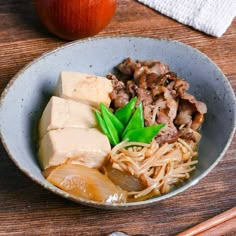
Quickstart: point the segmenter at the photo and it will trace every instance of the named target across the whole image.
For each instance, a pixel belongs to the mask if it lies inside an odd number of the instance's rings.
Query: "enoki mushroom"
[[[137,178],[145,186],[144,190],[129,192],[128,196],[132,198],[137,198],[144,197],[150,194],[157,195],[169,192],[172,186],[173,185],[182,182],[190,177],[189,173],[195,169],[194,165],[197,163],[196,158],[197,154],[187,142],[180,138],[175,142],[170,144],[166,143],[160,147],[159,146],[155,139],[150,144],[124,141],[114,147],[111,152],[110,159],[113,168],[129,174]]]

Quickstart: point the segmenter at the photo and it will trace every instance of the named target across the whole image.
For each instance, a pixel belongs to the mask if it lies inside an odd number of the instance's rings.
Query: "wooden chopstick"
[[[223,233],[229,232],[233,230],[236,230],[236,207],[233,208],[214,217],[191,228],[183,232],[176,235],[177,236],[183,236],[208,235],[214,235],[214,236],[218,235],[222,235],[223,230],[225,232]]]
[[[228,234],[226,233],[231,233],[236,232],[236,217],[233,218],[222,223],[217,225],[214,227],[210,228],[210,229],[203,232],[197,235],[200,236],[215,236],[220,235],[220,236]]]

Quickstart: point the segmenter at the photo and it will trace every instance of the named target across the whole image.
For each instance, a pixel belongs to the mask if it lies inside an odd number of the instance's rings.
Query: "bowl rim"
[[[51,192],[65,198],[81,204],[98,208],[109,209],[136,209],[141,208],[152,205],[176,195],[183,192],[187,189],[195,185],[209,173],[222,159],[230,145],[233,139],[236,128],[236,110],[235,108],[233,123],[233,127],[228,138],[227,142],[222,151],[215,161],[208,167],[204,173],[200,174],[197,178],[182,186],[177,189],[165,194],[146,200],[137,202],[121,203],[113,204],[115,203],[102,203],[74,196],[68,193],[67,193],[48,182],[43,182],[36,177],[32,176],[28,170],[24,169],[24,167],[18,163],[18,162],[11,153],[11,150],[9,149],[2,132],[1,123],[0,126],[0,138],[3,145],[7,153],[10,158],[20,171],[35,182]],[[189,45],[176,40],[168,39],[164,38],[152,37],[129,35],[121,35],[119,36],[101,36],[83,39],[81,40],[76,40],[57,47],[49,51],[43,53],[39,56],[28,63],[12,77],[3,91],[0,97],[0,111],[1,111],[6,95],[7,97],[8,92],[14,84],[16,80],[20,77],[22,73],[42,59],[61,50],[63,50],[69,47],[73,47],[73,45],[82,44],[93,41],[120,39],[135,39],[146,40],[162,41],[179,44],[180,46],[185,47],[199,54],[208,61],[215,66],[215,68],[219,71],[229,90],[233,98],[233,102],[236,108],[236,99],[233,88],[227,78],[219,67],[208,57],[203,53],[197,49]]]

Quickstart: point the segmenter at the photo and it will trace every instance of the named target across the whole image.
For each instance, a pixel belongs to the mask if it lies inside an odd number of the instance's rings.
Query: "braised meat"
[[[198,131],[204,119],[204,114],[208,111],[206,106],[202,101],[197,101],[195,97],[188,93],[189,85],[187,81],[179,77],[174,73],[169,71],[169,67],[158,61],[151,60],[149,61],[134,61],[129,57],[116,67],[118,71],[117,75],[110,74],[108,77],[112,82],[113,86],[113,91],[111,95],[113,109],[115,110],[125,105],[132,97],[137,96],[139,103],[143,102],[145,125],[148,126],[161,123],[167,124],[155,138],[160,145],[166,142],[170,143],[175,141],[180,138],[197,143],[199,135]]]

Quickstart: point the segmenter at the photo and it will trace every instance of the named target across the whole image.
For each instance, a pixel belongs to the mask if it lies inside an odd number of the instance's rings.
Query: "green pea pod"
[[[111,138],[111,143],[113,146],[119,143],[120,142],[119,133],[113,122],[114,121],[111,117],[110,115],[110,111],[108,112],[109,109],[103,104],[100,104],[101,114],[102,112],[102,118],[103,118],[106,125],[108,131]],[[111,114],[113,115],[112,112]]]
[[[144,126],[144,122],[143,109],[142,103],[140,103],[138,107],[134,113],[131,118],[122,135],[123,136],[130,130],[141,128],[145,127]]]
[[[137,101],[137,97],[135,97],[131,99],[126,105],[119,109],[115,112],[115,116],[121,121],[124,126],[126,126],[128,123],[132,115]]]
[[[123,140],[127,140],[133,142],[137,142],[150,143],[151,141],[165,125],[166,124],[160,124],[158,125],[157,125],[141,128],[131,130],[127,131],[123,137],[122,138]]]
[[[104,120],[98,111],[95,111],[94,113],[98,123],[102,131],[108,138],[110,142],[113,146],[113,141],[110,135],[105,122]]]
[[[118,132],[119,136],[121,136],[121,134],[122,134],[124,130],[124,126],[123,125],[114,114],[110,111],[108,107],[107,107],[103,104],[101,102],[100,107],[100,108],[103,118],[106,116],[112,123],[115,128]]]

